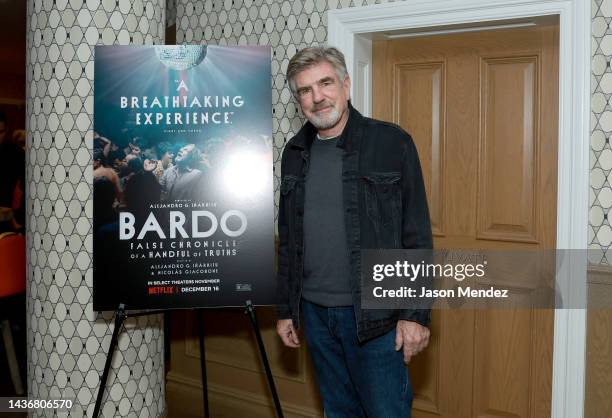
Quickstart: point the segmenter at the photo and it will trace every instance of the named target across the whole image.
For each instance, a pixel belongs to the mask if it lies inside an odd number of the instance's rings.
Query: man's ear
[[[348,74],[346,74],[343,83],[343,88],[345,89],[346,95],[349,100],[352,98],[350,96],[351,80]]]
[[[304,117],[304,113],[303,112],[302,107],[298,99],[294,96],[294,102],[296,106],[298,116]]]

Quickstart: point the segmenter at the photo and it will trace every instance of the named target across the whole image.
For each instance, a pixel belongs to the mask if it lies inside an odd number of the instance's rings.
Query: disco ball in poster
[[[273,304],[274,282],[272,107],[271,102],[271,51],[269,47],[193,46],[99,46],[95,48],[93,174],[94,205],[93,236],[93,310],[115,310],[121,302],[129,309],[241,306],[249,299],[256,305]]]

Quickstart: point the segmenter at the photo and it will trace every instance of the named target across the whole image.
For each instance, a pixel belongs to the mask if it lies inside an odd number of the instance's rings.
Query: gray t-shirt
[[[344,221],[342,187],[342,161],[343,149],[336,147],[339,137],[323,139],[317,137],[312,144],[309,168],[305,183],[304,234],[304,267],[303,298],[309,301],[326,307],[353,306],[350,283],[350,267]]]

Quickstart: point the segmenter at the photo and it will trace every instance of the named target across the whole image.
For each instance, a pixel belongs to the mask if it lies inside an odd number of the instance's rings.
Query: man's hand
[[[415,322],[404,320],[399,320],[396,329],[396,339],[395,350],[398,351],[403,347],[404,362],[408,364],[412,356],[416,355],[427,347],[429,340],[430,333],[429,329]]]
[[[283,342],[285,346],[293,348],[298,348],[300,345],[296,330],[294,328],[292,319],[283,319],[277,321],[277,332]]]

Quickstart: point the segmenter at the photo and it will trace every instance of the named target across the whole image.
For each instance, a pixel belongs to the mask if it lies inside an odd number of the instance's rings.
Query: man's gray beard
[[[323,130],[328,129],[336,125],[340,119],[342,115],[335,106],[327,117],[318,117],[312,114],[310,121],[318,130]]]

